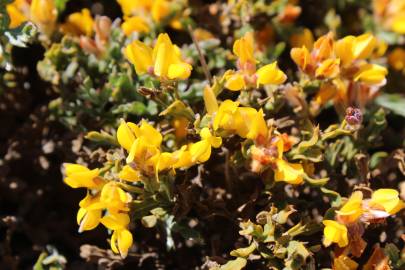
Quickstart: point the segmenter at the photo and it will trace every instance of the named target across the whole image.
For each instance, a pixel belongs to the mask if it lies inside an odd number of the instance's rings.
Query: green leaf
[[[246,265],[247,264],[247,260],[244,258],[239,257],[234,260],[229,261],[224,265],[220,267],[220,270],[239,270],[243,269]]]
[[[114,114],[124,114],[141,115],[145,114],[147,112],[147,108],[144,103],[137,101],[136,101],[120,105],[111,112]]]
[[[405,96],[400,94],[390,94],[384,93],[382,94],[376,98],[376,103],[381,106],[387,109],[400,116],[405,117],[405,105],[404,107],[405,101]]]
[[[254,252],[256,248],[256,246],[255,242],[252,242],[250,246],[244,248],[240,248],[232,251],[230,253],[231,256],[238,257],[242,257],[247,258],[250,254]]]
[[[55,5],[57,9],[59,14],[63,12],[65,10],[66,6],[66,5],[69,0],[55,0]]]

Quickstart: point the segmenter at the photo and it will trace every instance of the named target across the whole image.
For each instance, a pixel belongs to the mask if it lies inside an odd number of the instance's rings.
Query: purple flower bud
[[[363,116],[361,110],[357,108],[349,107],[346,110],[346,114],[345,119],[348,124],[353,126],[358,125],[360,125],[363,119]]]

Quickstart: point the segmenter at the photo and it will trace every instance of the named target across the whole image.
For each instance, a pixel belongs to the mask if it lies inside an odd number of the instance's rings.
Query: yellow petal
[[[218,103],[215,95],[211,87],[207,86],[204,88],[203,95],[204,103],[208,114],[211,115],[218,111]]]
[[[57,10],[55,5],[54,0],[32,0],[31,4],[30,9],[31,20],[36,24],[48,26],[50,26],[55,23],[55,22],[57,18]]]
[[[119,174],[119,178],[126,181],[133,182],[139,181],[141,178],[140,172],[134,169],[128,165],[125,165],[121,170]]]
[[[129,224],[130,220],[129,216],[128,214],[118,213],[111,213],[101,218],[100,222],[107,228],[111,230],[118,230],[123,229]]]
[[[238,73],[234,73],[234,74],[227,76],[226,79],[225,87],[233,91],[238,91],[243,89],[246,87],[245,82],[243,75],[242,75]]]
[[[256,61],[253,54],[254,50],[253,32],[247,32],[243,37],[235,41],[233,46],[233,50],[234,54],[238,56],[239,58],[240,63],[243,64],[248,62],[253,63],[257,62]]]
[[[377,44],[377,40],[376,39],[372,34],[368,33],[367,33],[356,37],[355,41],[354,54],[354,55],[356,59],[363,59],[369,57],[375,48]]]
[[[357,191],[352,194],[352,195],[339,211],[336,211],[339,217],[341,222],[348,223],[353,223],[357,221],[359,217],[363,214],[362,203],[363,196],[362,192],[358,191]]]
[[[198,162],[202,163],[207,161],[210,157],[211,153],[211,146],[208,140],[202,140],[191,145],[190,147],[190,151],[191,157],[193,162]]]
[[[340,70],[339,66],[340,64],[340,59],[328,59],[324,61],[323,61],[318,68],[317,68],[315,73],[316,77],[334,78],[335,77],[339,74]]]
[[[124,258],[127,256],[129,248],[132,246],[133,241],[133,237],[130,231],[126,229],[124,229],[118,231],[117,239],[119,252],[122,258]]]
[[[392,215],[404,208],[404,202],[399,199],[399,192],[393,189],[379,189],[375,191],[374,191],[370,200],[369,204],[372,208],[373,206],[382,207],[388,213]]]
[[[256,73],[258,77],[257,82],[258,86],[261,84],[265,85],[270,84],[278,85],[283,83],[286,81],[287,77],[277,66],[277,62],[274,62],[274,63],[266,65],[260,68]]]
[[[137,74],[140,75],[148,72],[151,67],[153,66],[152,55],[152,50],[150,47],[143,43],[138,40],[134,40],[132,43],[125,47],[125,54],[128,59],[131,63],[135,65],[135,69]]]
[[[127,19],[122,23],[121,28],[126,36],[130,36],[133,32],[146,33],[150,30],[147,22],[145,19],[139,16],[135,16]]]
[[[301,70],[305,71],[310,64],[311,66],[311,56],[308,50],[304,45],[302,48],[293,48],[290,53],[290,55],[292,59]]]
[[[364,64],[360,69],[355,75],[355,81],[361,81],[368,84],[380,84],[384,82],[385,81],[385,77],[388,73],[388,71],[386,68],[379,65],[373,64]]]
[[[188,78],[190,76],[192,68],[192,66],[186,63],[182,62],[181,63],[173,64],[170,65],[168,71],[168,75],[169,79],[179,79],[183,80]]]
[[[355,57],[354,51],[355,41],[356,38],[353,36],[347,36],[337,41],[335,47],[335,51],[336,55],[341,61],[343,65],[343,66],[347,66],[351,65]]]
[[[337,243],[340,247],[344,247],[348,245],[348,241],[347,228],[343,225],[335,221],[331,220],[324,220],[323,223],[325,225],[324,232],[325,239],[329,242]]]
[[[15,28],[19,26],[26,21],[27,21],[27,18],[22,11],[18,9],[18,7],[12,3],[13,4],[8,4],[6,7],[7,12],[10,18],[9,28]]]
[[[159,147],[162,141],[162,137],[161,133],[157,130],[145,120],[142,120],[139,130],[140,132],[135,131],[137,137],[143,137],[148,140],[149,144]]]
[[[94,179],[99,175],[99,169],[96,169],[90,170],[84,166],[76,164],[64,164],[65,169],[66,177],[63,181],[68,185],[73,188],[79,188],[83,187],[90,188],[95,188],[99,187],[99,182]]]
[[[135,125],[132,123],[126,123],[126,122],[122,120],[120,125],[117,130],[117,139],[119,143],[122,147],[128,151],[130,151],[131,147],[135,140],[135,130],[130,128],[132,127],[129,124]]]
[[[403,14],[395,17],[392,24],[392,30],[400,34],[405,34],[405,15],[404,17]]]
[[[301,164],[296,164],[288,163],[288,162],[281,159],[278,159],[276,163],[277,164],[277,168],[275,171],[275,180],[276,182],[281,181],[283,181],[290,184],[300,184],[304,181],[302,176],[304,172],[303,168]]]
[[[167,16],[169,15],[169,2],[166,0],[154,0],[152,5],[152,9],[151,11],[152,17],[155,22],[159,22]]]

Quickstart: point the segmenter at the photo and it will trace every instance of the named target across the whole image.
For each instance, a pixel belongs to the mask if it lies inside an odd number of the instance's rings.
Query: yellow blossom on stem
[[[134,32],[145,33],[149,32],[150,29],[148,24],[146,20],[142,17],[138,16],[134,16],[125,19],[121,26],[121,28],[126,36],[130,35]]]
[[[88,192],[86,196],[83,200],[81,200],[79,204],[80,208],[77,214],[77,222],[79,226],[79,232],[88,231],[86,230],[91,230],[97,227],[100,222],[102,213],[102,204],[100,204],[100,196],[91,196]]]
[[[57,18],[57,10],[55,5],[54,0],[32,0],[30,8],[30,18],[33,22],[41,27],[46,31],[51,31],[53,28]]]
[[[211,147],[217,148],[221,146],[222,142],[222,138],[220,137],[213,136],[208,128],[203,128],[200,132],[201,141],[194,143],[190,146],[190,153],[192,162],[196,162],[201,163],[205,162],[210,158],[211,152]]]
[[[61,27],[63,32],[68,33],[79,36],[81,35],[85,35],[89,36],[92,34],[93,30],[94,21],[92,17],[89,9],[86,8],[81,10],[81,12],[77,12],[73,13],[68,16],[66,21]]]
[[[15,28],[19,26],[28,20],[27,13],[29,13],[29,5],[27,1],[25,0],[16,0],[6,6],[6,9],[10,19],[9,27],[11,28]]]
[[[130,221],[129,215],[122,213],[113,212],[107,214],[100,220],[103,225],[107,228],[114,231],[113,232],[110,245],[113,252],[118,253],[124,258],[127,256],[129,248],[132,246],[133,241],[133,237],[131,233],[127,228]]]
[[[365,83],[374,85],[377,84],[384,84],[385,82],[385,77],[388,73],[388,71],[386,68],[376,64],[366,64],[362,66],[361,66],[359,71],[355,74],[355,81],[361,81]]]
[[[74,164],[66,163],[64,166],[65,172],[66,178],[65,176],[64,182],[68,185],[73,188],[81,188],[83,187],[91,189],[94,188],[100,188],[104,182],[104,181],[98,178],[99,174],[99,169],[95,169],[91,170],[84,166],[78,164]]]
[[[105,184],[102,189],[100,195],[100,203],[103,204],[104,208],[106,208],[110,211],[114,212],[125,211],[129,211],[128,203],[132,201],[132,198],[130,194],[126,192],[121,188],[119,187],[118,183],[114,182],[110,182],[106,184]]]
[[[304,180],[303,178],[304,174],[304,170],[302,165],[298,163],[290,163],[283,159],[284,145],[284,141],[280,135],[276,142],[277,152],[276,167],[274,170],[275,173],[274,178],[276,182],[282,181],[287,183],[296,185],[301,184]]]
[[[405,71],[405,50],[401,48],[396,48],[391,52],[389,53],[388,58],[388,62],[390,66],[396,70],[401,71]]]
[[[393,189],[379,189],[375,191],[372,194],[371,200],[369,202],[369,207],[373,209],[379,210],[383,210],[389,214],[394,215],[405,207],[405,203],[399,198],[399,192]]]
[[[140,74],[150,73],[164,80],[171,79],[169,80],[178,79],[183,80],[188,78],[191,74],[192,66],[182,60],[180,50],[177,46],[173,45],[168,35],[166,34],[160,34],[153,49],[147,45],[139,41],[135,40],[125,48],[125,53],[130,62],[134,64],[137,74],[142,75]]]
[[[343,205],[339,211],[336,211],[338,218],[339,221],[346,224],[351,223],[353,223],[357,221],[363,213],[362,203],[363,195],[361,191],[355,191],[351,196],[347,202]]]
[[[329,246],[332,243],[337,243],[339,247],[343,247],[347,246],[349,242],[348,237],[348,233],[347,228],[343,225],[333,220],[324,220],[323,223],[325,225],[324,232],[324,241],[323,241],[325,246]]]
[[[141,179],[141,175],[140,172],[134,169],[130,166],[129,165],[125,165],[121,170],[119,173],[118,177],[123,180],[131,182],[135,182],[140,180]]]
[[[238,58],[237,67],[238,65],[238,71],[229,70],[224,74],[225,84],[226,88],[232,91],[238,91],[252,87],[258,87],[261,85],[278,85],[284,83],[287,78],[285,74],[279,69],[276,62],[264,66],[256,71],[256,60],[254,56],[254,41],[252,32],[248,32],[241,38],[236,40],[233,46],[233,52]]]

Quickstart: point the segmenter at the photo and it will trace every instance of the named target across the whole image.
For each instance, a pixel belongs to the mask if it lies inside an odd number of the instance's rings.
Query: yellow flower
[[[106,227],[111,230],[113,230],[110,246],[114,253],[119,253],[123,259],[127,256],[129,248],[132,246],[133,241],[133,237],[131,233],[127,228],[130,221],[129,215],[122,213],[116,213],[112,212],[105,216],[101,219],[101,223]]]
[[[74,164],[66,163],[64,166],[66,176],[64,180],[66,184],[73,188],[79,188],[83,187],[91,189],[92,188],[100,188],[104,181],[98,178],[99,174],[99,169],[95,169],[91,170],[84,166],[78,164]]]
[[[337,57],[341,59],[343,66],[347,66],[351,65],[354,60],[360,59],[364,59],[370,56],[377,44],[377,39],[371,34],[367,33],[356,37],[354,36],[347,36],[337,41],[335,46],[335,50]]]
[[[128,151],[127,163],[134,161],[138,163],[138,165],[142,166],[151,167],[155,167],[157,159],[160,153],[160,145],[162,141],[162,135],[152,126],[143,120],[139,127],[133,123],[122,121],[117,131],[117,139],[119,143],[122,147]]]
[[[24,0],[17,0],[7,5],[6,8],[8,14],[10,18],[9,28],[15,28],[19,26],[23,23],[28,20],[27,16],[27,12],[29,8],[29,4]]]
[[[303,175],[304,171],[302,165],[297,163],[296,164],[290,163],[282,159],[277,159],[276,163],[277,167],[275,170],[275,181],[277,182],[281,181],[285,182],[289,184],[297,185],[302,183],[303,181]]]
[[[330,32],[329,33],[319,38],[314,44],[314,56],[316,61],[322,61],[326,59],[331,58],[333,54],[334,44],[333,38],[333,34],[334,33]]]
[[[354,80],[363,82],[367,84],[375,85],[384,84],[385,82],[385,77],[388,73],[388,71],[386,68],[379,65],[373,64],[366,64],[362,66],[361,66],[359,71],[354,75]]]
[[[96,196],[92,197],[88,192],[86,196],[83,200],[81,200],[79,204],[80,208],[77,214],[77,222],[79,226],[79,232],[88,231],[86,230],[91,230],[97,227],[100,222],[101,218],[102,210],[102,204],[99,203],[100,196]]]
[[[230,100],[226,100],[222,102],[214,118],[213,125],[213,130],[223,129],[228,132],[235,133],[244,138],[255,140],[260,136],[266,138],[268,130],[267,127],[262,110],[258,111],[253,108],[247,107],[239,107],[239,102],[234,102]]]
[[[332,243],[337,243],[339,247],[343,247],[347,246],[349,242],[348,237],[348,233],[347,228],[343,225],[335,221],[331,220],[324,220],[323,223],[325,225],[324,232],[324,241],[323,241],[325,246],[329,246]]]
[[[339,66],[340,64],[340,59],[336,59],[331,58],[329,59],[324,60],[316,70],[315,72],[315,76],[318,77],[334,78],[335,77],[339,74],[340,70]]]
[[[217,148],[221,146],[222,142],[222,138],[220,137],[213,136],[208,128],[203,128],[200,132],[201,141],[195,143],[190,146],[190,153],[192,162],[196,162],[201,163],[205,162],[210,158],[211,152],[211,147]]]
[[[126,47],[125,48],[125,52],[126,56],[131,63],[135,65],[136,74],[141,75],[153,70],[152,48],[143,43],[138,40],[134,40],[131,44]]]
[[[203,93],[203,97],[206,110],[207,110],[207,114],[212,115],[216,112],[218,111],[218,103],[215,95],[212,88],[208,86],[207,85],[204,89]]]
[[[134,32],[145,33],[149,32],[150,29],[148,24],[146,20],[142,17],[138,16],[134,16],[132,17],[126,18],[124,22],[122,23],[121,28],[126,36],[128,36],[132,34]]]
[[[127,16],[135,15],[136,13],[141,12],[145,10],[150,10],[150,9],[152,5],[153,1],[145,0],[117,0],[117,1],[121,7],[123,13]]]
[[[363,195],[361,191],[357,191],[353,193],[349,199],[338,212],[337,210],[336,212],[338,215],[338,220],[345,224],[349,223],[353,223],[356,222],[363,213],[362,203]]]
[[[402,210],[405,206],[404,202],[399,198],[399,192],[393,189],[379,189],[375,191],[374,191],[372,195],[371,199],[369,203],[370,208],[378,210],[383,210],[388,213],[388,214],[393,215]]]
[[[134,41],[125,48],[126,55],[130,62],[134,64],[137,74],[143,74],[147,72],[153,72],[154,75],[162,79],[186,79],[191,75],[192,66],[182,60],[180,50],[177,46],[173,45],[168,35],[166,34],[160,34],[153,49],[147,45],[139,41]]]
[[[184,145],[178,150],[172,153],[173,157],[177,160],[175,164],[172,166],[174,169],[181,168],[185,169],[190,167],[195,164],[193,161],[192,156],[188,148],[190,147],[186,145]],[[192,146],[193,144],[189,145]]]
[[[240,65],[243,66],[248,63],[252,64],[256,64],[256,60],[254,57],[254,46],[253,33],[251,32],[247,32],[242,38],[238,39],[234,42],[233,49],[234,54],[238,56]]]
[[[284,72],[280,70],[277,66],[277,62],[273,62],[272,64],[269,64],[262,67],[256,72],[257,78],[257,87],[261,84],[266,85],[270,84],[277,85],[284,83],[286,81],[287,77],[284,73]]]
[[[155,22],[161,22],[163,19],[169,15],[169,9],[170,5],[169,1],[165,0],[154,0],[152,5],[151,12],[152,17]]]
[[[81,10],[81,12],[76,12],[69,15],[67,19],[66,23],[61,26],[63,32],[69,33],[80,36],[81,35],[85,35],[89,36],[92,34],[93,30],[94,21],[89,10],[86,8]]]
[[[111,248],[113,252],[118,253],[120,254],[123,259],[127,256],[129,248],[132,246],[133,241],[133,237],[131,233],[128,229],[121,229],[119,230],[114,230],[114,231],[111,238]]]
[[[239,91],[246,88],[245,78],[244,78],[243,74],[241,74],[237,72],[227,72],[227,74],[225,76],[225,81],[226,79],[225,86],[226,88],[232,91]]]
[[[400,34],[405,34],[405,18],[404,14],[400,14],[393,19],[392,27],[392,31],[396,32]]]
[[[119,173],[118,177],[123,180],[131,182],[135,182],[140,180],[141,179],[141,175],[139,171],[135,170],[130,166],[129,165],[125,165],[121,170]]]
[[[350,259],[350,258],[344,255],[340,255],[340,256],[334,259],[333,266],[333,270],[355,270],[358,268],[358,264],[354,261]]]
[[[290,55],[292,59],[296,64],[299,68],[305,72],[308,72],[308,70],[312,69],[314,65],[312,62],[312,58],[310,53],[306,47],[304,46],[301,48],[293,48],[290,53]]]
[[[105,184],[102,189],[100,195],[100,203],[111,212],[128,211],[129,211],[128,203],[132,201],[132,199],[131,195],[123,190],[123,189],[119,187],[118,183],[114,182],[110,182],[106,184]]]
[[[405,70],[405,50],[401,48],[395,48],[388,56],[388,63],[396,70],[401,71]]]
[[[56,21],[57,17],[57,10],[55,5],[54,0],[32,0],[30,8],[30,12],[31,20],[36,24],[47,27],[52,27]]]

